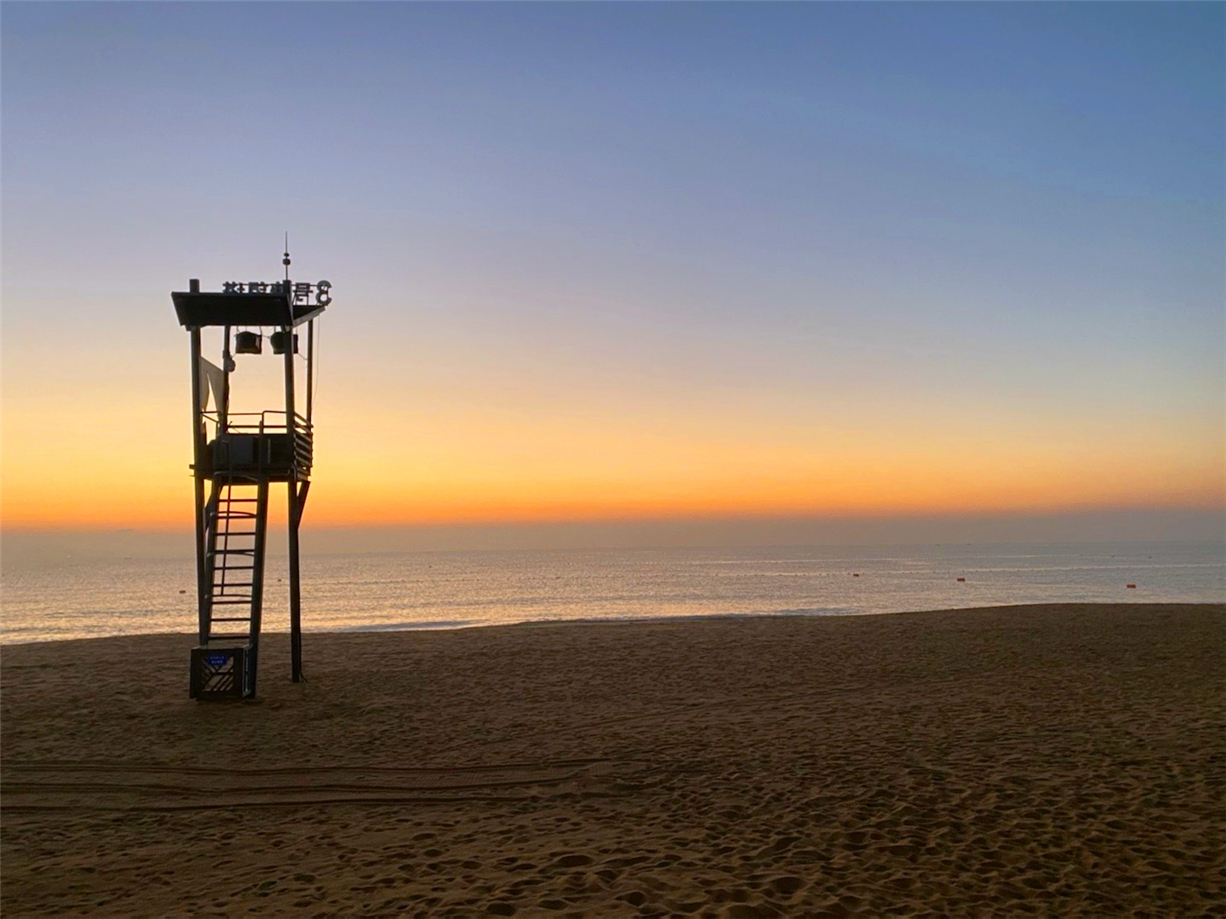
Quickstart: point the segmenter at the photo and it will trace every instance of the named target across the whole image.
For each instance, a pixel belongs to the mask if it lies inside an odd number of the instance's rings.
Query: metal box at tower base
[[[252,681],[249,674],[250,650],[249,646],[220,647],[196,646],[191,653],[190,697],[194,699],[222,699],[226,698],[241,699],[250,696]]]

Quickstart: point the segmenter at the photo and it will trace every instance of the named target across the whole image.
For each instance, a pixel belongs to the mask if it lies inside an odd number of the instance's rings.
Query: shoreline
[[[308,915],[681,915],[698,917],[908,915],[1199,915],[1226,907],[1222,762],[1226,761],[1226,604],[1035,604],[882,615],[635,621],[581,629],[573,623],[390,633],[308,633],[305,684],[289,683],[288,640],[262,644],[259,696],[241,704],[198,703],[187,699],[187,633],[6,645],[0,675],[0,904],[5,916],[225,914]]]
[[[1226,608],[1226,600],[1216,601],[1068,601],[957,607],[877,612],[831,612],[795,611],[754,613],[706,613],[669,616],[623,616],[524,620],[511,622],[445,623],[427,622],[420,624],[398,623],[341,629],[317,630],[303,628],[304,639],[311,636],[380,635],[392,633],[425,633],[563,626],[607,626],[718,621],[816,619],[870,619],[884,617],[933,615],[938,614],[1037,610],[1055,607],[1068,608],[1095,608],[1136,607],[1159,608],[1183,607]],[[0,650],[8,648],[88,642],[177,637],[195,641],[195,632],[175,631],[90,636],[86,637],[8,641],[0,638]],[[261,637],[290,635],[288,628],[264,628]]]

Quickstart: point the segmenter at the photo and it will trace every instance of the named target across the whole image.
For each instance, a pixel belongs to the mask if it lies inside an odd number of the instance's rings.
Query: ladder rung
[[[230,571],[253,570],[255,566],[251,565],[231,565],[227,564],[221,568],[214,568],[215,572],[220,571]]]
[[[214,549],[209,554],[218,555],[216,554],[225,555],[232,554],[252,556],[255,551],[254,548],[238,549],[222,548],[224,549]]]
[[[241,633],[237,634],[210,634],[209,641],[248,640],[252,637],[247,633]]]
[[[224,589],[228,588],[233,589],[254,587],[254,582],[228,582],[218,583],[214,582],[213,587],[216,589]],[[224,571],[226,569],[219,569]]]
[[[212,605],[227,605],[250,604],[253,599],[250,597],[244,597],[225,599],[219,599],[215,597],[211,601]]]
[[[257,535],[255,531],[230,531],[228,530],[217,533],[218,537],[236,537],[253,536]]]
[[[210,622],[249,622],[251,621],[250,617],[212,617]]]

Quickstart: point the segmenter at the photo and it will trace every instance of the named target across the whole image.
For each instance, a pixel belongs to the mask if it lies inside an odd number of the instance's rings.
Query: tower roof
[[[171,294],[180,324],[186,327],[223,326],[270,326],[275,327],[296,326],[322,313],[326,306],[310,303],[294,303],[290,293],[246,293],[184,292],[178,291]]]

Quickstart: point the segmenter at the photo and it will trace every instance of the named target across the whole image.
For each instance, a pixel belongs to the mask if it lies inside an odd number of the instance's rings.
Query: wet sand
[[[288,683],[287,636],[266,635],[256,702],[201,705],[186,697],[188,636],[163,636],[8,646],[0,653],[0,910],[4,915],[219,916],[447,915],[932,916],[1194,916],[1226,914],[1226,682],[1226,606],[1129,604],[1038,606],[848,618],[773,618],[306,636],[306,684]]]

